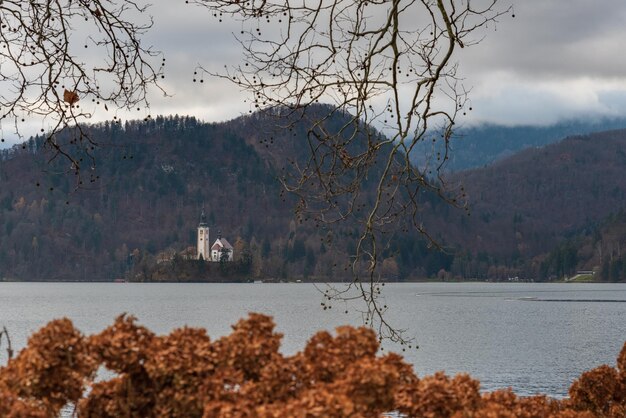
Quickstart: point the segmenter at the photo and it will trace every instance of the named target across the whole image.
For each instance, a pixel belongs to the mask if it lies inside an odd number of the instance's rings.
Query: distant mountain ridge
[[[545,146],[559,141],[569,136],[585,135],[592,133],[613,130],[626,129],[626,118],[608,118],[604,119],[575,120],[563,121],[553,125],[543,126],[536,126],[526,125],[509,127],[495,124],[486,124],[468,127],[460,127],[455,133],[450,142],[451,151],[446,166],[446,170],[457,171],[483,167],[528,148]],[[431,143],[422,143],[413,154],[413,161],[417,164],[422,164],[429,155],[435,155],[440,149],[440,145],[433,150]]]

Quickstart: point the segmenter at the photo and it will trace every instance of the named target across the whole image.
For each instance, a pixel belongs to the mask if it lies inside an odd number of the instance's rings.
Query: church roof
[[[215,242],[212,247],[212,250],[220,250],[223,248],[227,248],[225,249],[231,250],[233,249],[232,245],[224,238],[217,238]]]

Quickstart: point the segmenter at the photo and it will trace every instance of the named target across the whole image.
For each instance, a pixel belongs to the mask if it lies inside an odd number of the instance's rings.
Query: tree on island
[[[222,247],[219,254],[219,262],[222,264],[226,263],[230,261],[230,256],[231,250],[225,247]]]

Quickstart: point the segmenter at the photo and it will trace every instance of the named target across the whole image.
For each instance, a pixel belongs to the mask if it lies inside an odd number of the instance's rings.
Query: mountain
[[[459,128],[450,141],[450,153],[446,168],[451,171],[458,171],[476,168],[484,167],[527,148],[540,147],[557,142],[568,136],[584,135],[596,132],[622,129],[626,128],[626,118],[571,120],[547,126],[505,126],[493,124],[487,124]],[[436,155],[438,148],[433,149],[430,143],[422,143],[416,148],[412,159],[417,164],[423,164],[429,155]]]
[[[192,118],[174,117],[141,122],[107,123],[90,127],[90,134],[103,145],[93,152],[97,166],[97,177],[83,171],[83,184],[76,189],[75,177],[67,170],[69,163],[61,157],[48,164],[49,154],[40,151],[41,138],[33,138],[0,164],[0,205],[2,241],[0,245],[0,276],[32,280],[108,280],[119,276],[126,270],[129,254],[136,249],[152,257],[171,247],[180,250],[195,243],[195,231],[202,207],[206,207],[211,227],[223,230],[234,243],[238,236],[256,237],[259,248],[265,239],[277,238],[270,231],[289,228],[289,206],[277,204],[279,191],[274,181],[275,173],[246,141],[221,125],[202,124]]]
[[[233,124],[206,124],[189,117],[162,117],[142,122],[106,123],[89,127],[90,135],[102,145],[92,152],[98,167],[94,174],[83,169],[82,184],[77,185],[67,160],[58,157],[49,163],[50,154],[42,150],[43,138],[33,138],[22,146],[4,152],[0,169],[0,277],[28,280],[110,280],[124,274],[129,268],[129,263],[152,262],[163,252],[182,251],[196,242],[196,228],[204,207],[214,240],[220,229],[241,254],[243,247],[258,259],[257,274],[282,275],[291,274],[293,270],[314,272],[321,240],[311,234],[301,235],[293,215],[293,203],[282,198],[276,178],[280,171],[261,149],[266,147],[258,139],[261,115],[239,118],[240,130],[234,129]],[[339,257],[340,253],[320,257],[324,265]],[[282,258],[288,260],[293,269],[287,268]],[[241,136],[242,129],[253,134]],[[257,124],[256,129],[249,129],[248,124]],[[282,146],[276,153],[286,152]]]
[[[83,169],[79,184],[68,161],[43,150],[43,138],[37,137],[0,154],[0,278],[28,280],[110,280],[124,276],[139,280],[246,280],[250,278],[305,278],[311,280],[348,280],[347,262],[354,249],[359,226],[350,222],[324,228],[294,215],[295,198],[282,192],[277,179],[289,161],[307,157],[307,149],[301,145],[306,133],[306,123],[296,121],[288,128],[277,128],[273,116],[261,112],[222,123],[204,124],[191,117],[159,117],[145,121],[111,122],[85,127],[100,146],[91,151],[97,169]],[[421,216],[426,229],[445,249],[444,253],[429,247],[423,237],[414,232],[396,232],[383,252],[383,274],[388,278],[445,278],[505,280],[516,276],[527,279],[548,279],[606,264],[606,258],[587,257],[588,247],[597,248],[598,241],[586,242],[592,236],[609,243],[612,217],[625,208],[626,194],[626,130],[571,137],[551,145],[528,149],[486,167],[449,174],[445,180],[452,185],[463,184],[470,206],[470,217],[434,196],[423,195]],[[220,231],[235,247],[236,261],[231,267],[209,267],[184,260],[196,242],[196,230],[203,208],[214,240]],[[608,258],[608,270],[621,256],[621,241],[615,240],[602,254],[616,254]],[[328,126],[345,126],[349,115],[334,114]],[[70,136],[60,135],[59,140],[69,144]],[[364,199],[368,199],[369,184],[364,184]]]
[[[349,254],[354,253],[357,225],[349,222],[329,228],[315,225],[311,219],[299,219],[294,215],[295,197],[283,193],[277,179],[289,161],[305,159],[308,151],[301,141],[306,137],[306,124],[294,114],[289,127],[277,127],[275,116],[259,112],[223,123],[206,124],[189,117],[159,117],[143,121],[113,121],[83,128],[100,146],[88,152],[96,163],[95,170],[83,168],[79,184],[68,160],[61,157],[54,158],[44,147],[44,139],[37,136],[0,154],[0,278],[27,280],[110,280],[128,276],[141,280],[246,280],[250,278],[306,278],[312,280],[349,279]],[[196,241],[196,231],[203,209],[214,241],[220,231],[234,245],[236,263],[229,267],[208,267],[185,261]],[[420,275],[427,276],[436,273],[441,255],[429,251],[423,239],[418,237],[405,237],[413,252],[413,257],[403,270],[412,271],[417,264],[428,264],[430,269],[420,269]],[[339,113],[327,119],[327,129],[344,128],[350,117]],[[56,139],[70,148],[76,145],[66,131]],[[397,277],[399,267],[389,260],[385,265],[388,273]]]
[[[470,203],[471,216],[462,219],[456,212],[439,211],[428,218],[428,222],[455,250],[452,273],[464,277],[478,277],[499,279],[521,275],[531,278],[545,277],[547,272],[541,266],[549,253],[568,239],[586,231],[591,231],[608,217],[624,209],[626,203],[626,129],[566,138],[560,142],[540,148],[528,149],[485,168],[470,170],[448,176],[448,183],[463,183]]]

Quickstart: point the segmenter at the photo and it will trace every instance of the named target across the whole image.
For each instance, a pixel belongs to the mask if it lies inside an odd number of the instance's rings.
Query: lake
[[[467,372],[480,380],[484,390],[511,387],[520,395],[543,393],[557,397],[565,396],[572,381],[584,371],[602,364],[615,365],[616,358],[626,339],[626,284],[574,284],[408,283],[386,285],[383,294],[389,307],[388,319],[399,327],[408,329],[407,335],[414,336],[420,348],[403,354],[421,376],[443,369],[448,373]],[[15,350],[23,347],[28,336],[51,319],[66,316],[84,333],[98,332],[110,324],[118,314],[125,312],[135,315],[143,325],[158,333],[165,333],[184,325],[206,328],[213,338],[229,333],[231,325],[249,312],[260,312],[274,316],[278,331],[284,334],[282,351],[289,354],[299,351],[314,332],[344,324],[361,325],[361,317],[354,307],[336,303],[331,310],[321,310],[322,294],[311,284],[152,284],[78,283],[0,283],[0,323],[9,329]],[[400,351],[400,347],[387,343],[384,350]],[[4,345],[0,351],[0,363],[6,363]]]

